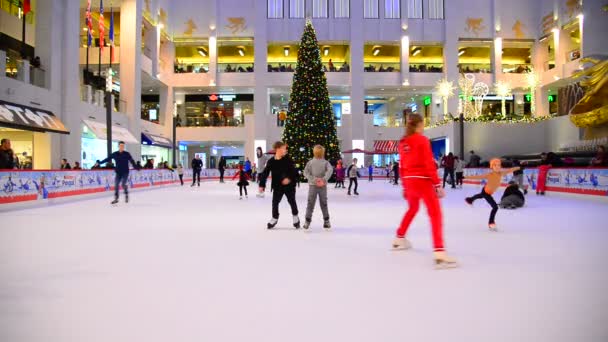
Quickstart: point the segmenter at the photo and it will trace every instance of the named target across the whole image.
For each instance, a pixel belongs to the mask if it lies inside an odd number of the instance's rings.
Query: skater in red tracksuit
[[[547,155],[543,153],[541,157],[542,158],[541,163],[541,164],[538,168],[538,174],[536,190],[536,194],[539,195],[545,195],[546,187],[546,181],[548,173],[549,170],[552,166],[549,161]]]
[[[422,135],[424,128],[424,120],[419,114],[410,114],[407,119],[406,134],[400,142],[399,149],[401,165],[400,170],[404,192],[404,196],[408,202],[409,208],[402,221],[393,244],[393,249],[409,249],[411,245],[405,236],[412,221],[419,209],[420,201],[424,202],[431,220],[434,249],[435,266],[440,268],[457,266],[456,261],[446,255],[443,239],[442,226],[442,214],[439,199],[445,195],[444,191],[441,187],[432,153],[429,139]]]

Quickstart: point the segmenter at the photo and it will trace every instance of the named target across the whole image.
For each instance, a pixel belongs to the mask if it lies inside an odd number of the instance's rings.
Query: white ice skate
[[[396,237],[392,245],[393,250],[397,251],[398,250],[406,250],[411,248],[412,247],[411,244],[406,238],[402,237]]]
[[[264,192],[260,192],[256,194],[256,197],[260,198],[264,198],[265,196]]]
[[[456,260],[446,255],[445,251],[436,251],[435,253],[434,251],[435,268],[438,269],[443,269],[454,268],[458,267],[458,264]]]

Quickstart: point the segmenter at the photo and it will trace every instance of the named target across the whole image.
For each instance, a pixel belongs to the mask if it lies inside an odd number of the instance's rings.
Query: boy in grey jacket
[[[319,197],[321,209],[323,214],[324,222],[324,228],[329,229],[331,226],[327,203],[327,183],[333,173],[333,168],[329,162],[324,159],[325,150],[323,146],[319,145],[316,145],[313,150],[314,158],[307,163],[304,170],[304,176],[307,178],[309,186],[308,199],[304,226],[302,227],[305,229],[309,229],[312,218],[313,211],[316,203],[317,196]]]

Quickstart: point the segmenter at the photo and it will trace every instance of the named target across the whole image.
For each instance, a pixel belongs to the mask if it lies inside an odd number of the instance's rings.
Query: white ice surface
[[[292,230],[287,203],[282,203],[279,230],[268,231],[264,228],[270,216],[270,196],[259,200],[250,193],[250,199],[239,201],[235,184],[203,184],[200,188],[176,187],[133,193],[131,203],[112,207],[108,197],[41,208],[0,213],[0,342],[80,342],[357,341],[527,341],[608,342],[608,300],[607,283],[608,203],[605,198],[587,198],[551,194],[544,198],[528,195],[525,209],[498,212],[498,234],[486,231],[488,204],[479,200],[472,209],[464,205],[463,197],[478,191],[476,187],[448,191],[448,197],[443,201],[447,249],[463,265],[459,269],[436,271],[432,265],[430,231],[423,206],[408,235],[415,248],[409,251],[393,252],[388,249],[406,206],[398,188],[379,180],[371,185],[362,179],[359,197],[347,197],[344,190],[329,190],[333,232],[322,232],[318,206],[310,233]],[[298,190],[298,201],[303,219],[306,185]]]

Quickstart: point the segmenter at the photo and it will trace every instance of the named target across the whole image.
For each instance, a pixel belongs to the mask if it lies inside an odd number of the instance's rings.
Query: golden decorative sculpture
[[[580,63],[593,63],[594,65],[583,70],[575,74],[574,77],[582,77],[580,84],[585,90],[585,94],[581,100],[574,106],[570,112],[570,119],[576,126],[585,128],[599,126],[608,123],[608,60],[601,61],[597,59],[589,58],[583,58]]]
[[[569,18],[571,18],[579,13],[581,9],[580,0],[566,0],[566,11]]]
[[[167,12],[162,8],[160,8],[159,13],[159,22],[166,26],[167,28]]]
[[[183,33],[187,36],[192,36],[195,30],[196,32],[197,28],[197,27],[192,18],[191,18],[185,23],[187,28],[186,29]]]
[[[466,21],[466,25],[465,30],[474,34],[478,37],[481,32],[481,31],[485,29],[486,27],[483,23],[483,18],[472,18],[468,17]]]
[[[524,32],[525,26],[520,20],[517,20],[513,26],[512,29],[514,32],[516,38],[519,39],[523,39],[525,36]]]
[[[229,23],[229,24],[225,26],[227,29],[231,30],[231,31],[233,35],[239,33],[244,32],[247,28],[246,23],[246,19],[243,17],[228,17],[227,19]]]

